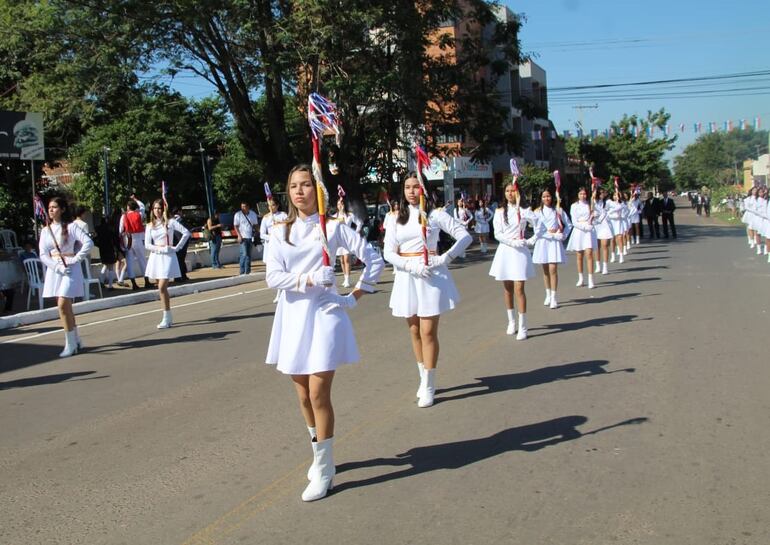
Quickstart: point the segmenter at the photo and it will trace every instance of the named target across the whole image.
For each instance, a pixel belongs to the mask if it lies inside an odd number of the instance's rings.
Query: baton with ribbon
[[[328,249],[326,223],[326,209],[329,199],[329,195],[324,183],[321,165],[321,139],[326,131],[332,131],[339,141],[340,131],[336,105],[318,93],[311,93],[308,97],[308,121],[310,126],[313,154],[312,169],[316,184],[316,189],[318,204],[319,222],[321,231],[323,250],[323,266],[330,266],[330,258]]]
[[[524,231],[521,224],[520,201],[520,188],[518,183],[518,179],[520,175],[520,172],[515,158],[510,158],[510,169],[513,179],[513,185],[516,208],[518,227],[519,225],[520,238],[524,239]]]
[[[428,255],[427,232],[426,200],[426,189],[423,178],[422,169],[430,165],[430,160],[426,152],[419,145],[415,145],[414,151],[417,161],[417,176],[420,186],[420,194],[419,198],[420,212],[420,221],[422,230],[423,246],[423,253],[424,263],[427,267],[429,263]]]
[[[555,183],[556,205],[556,216],[560,231],[563,231],[563,223],[561,217],[561,199],[560,192],[561,182],[560,173],[557,169],[553,173]]]

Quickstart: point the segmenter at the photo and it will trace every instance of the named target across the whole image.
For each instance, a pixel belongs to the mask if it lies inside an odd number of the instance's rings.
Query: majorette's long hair
[[[69,232],[68,226],[72,219],[70,212],[70,206],[65,198],[58,196],[52,198],[51,201],[55,202],[61,211],[60,226],[61,224],[61,242],[63,247],[67,243]]]
[[[285,243],[291,244],[290,240],[290,235],[291,229],[298,217],[299,212],[296,206],[292,202],[289,188],[293,174],[297,172],[308,172],[313,183],[313,202],[317,204],[317,194],[316,181],[313,175],[312,168],[309,164],[298,164],[290,170],[287,180],[285,190],[287,197],[287,219],[282,223],[286,226],[284,232]]]

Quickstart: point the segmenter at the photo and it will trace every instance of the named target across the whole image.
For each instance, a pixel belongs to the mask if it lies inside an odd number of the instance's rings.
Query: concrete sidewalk
[[[181,283],[173,281],[168,291],[172,297],[233,286],[263,280],[265,269],[263,262],[253,262],[252,273],[248,275],[240,275],[238,264],[224,265],[222,269],[201,268],[188,272],[189,281]],[[115,285],[112,290],[102,286],[103,297],[99,298],[96,286],[91,287],[92,298],[88,301],[76,302],[73,306],[76,315],[101,310],[140,303],[160,299],[156,288],[133,290],[129,287]],[[44,309],[37,309],[37,297],[33,296],[30,306],[32,310],[26,311],[27,291],[15,293],[14,312],[0,317],[0,330],[57,319],[59,314],[53,298],[44,300]],[[137,283],[143,287],[144,279],[138,279]]]

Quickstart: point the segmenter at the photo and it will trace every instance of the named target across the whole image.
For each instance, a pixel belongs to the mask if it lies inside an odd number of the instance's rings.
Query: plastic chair
[[[29,288],[27,302],[27,310],[29,310],[33,291],[37,291],[38,300],[40,309],[43,309],[43,295],[44,278],[43,274],[44,268],[43,262],[37,258],[28,258],[23,261],[23,264],[25,271]]]
[[[90,259],[84,259],[81,263],[83,269],[84,293],[84,301],[90,300],[91,292],[91,285],[94,284],[98,287],[99,293],[99,298],[103,298],[101,282],[99,278],[93,278],[91,274],[91,264]]]
[[[14,231],[7,229],[0,229],[0,240],[2,241],[2,245],[5,249],[10,251],[17,250],[21,250],[22,248],[18,246],[18,243],[16,235]]]

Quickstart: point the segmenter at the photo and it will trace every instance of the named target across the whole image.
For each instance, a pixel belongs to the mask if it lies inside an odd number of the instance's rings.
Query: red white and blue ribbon
[[[48,222],[48,217],[44,206],[41,197],[38,195],[34,195],[33,199],[34,211],[34,217],[43,220],[47,224]]]
[[[561,201],[560,192],[561,182],[560,173],[557,169],[553,173],[555,183],[556,205],[556,215],[559,226],[560,231],[563,230],[563,225],[561,217]]]
[[[343,187],[339,184],[337,186],[338,199],[344,199],[344,198],[346,195],[346,193]]]
[[[264,182],[264,190],[266,198],[269,201],[273,199],[273,196],[268,182]]]
[[[520,238],[524,238],[523,236],[524,232],[522,228],[521,222],[520,205],[520,189],[518,183],[518,179],[520,175],[520,171],[518,167],[517,162],[515,158],[510,158],[510,170],[512,175],[513,181],[512,181],[515,194],[515,201],[517,216],[517,220],[519,227],[520,234]]]
[[[427,224],[426,207],[425,202],[427,193],[423,177],[422,170],[431,164],[430,158],[422,147],[415,145],[414,150],[417,165],[417,176],[420,186],[420,222],[422,227],[423,249],[423,259],[426,266],[429,264],[427,237]]]

